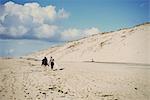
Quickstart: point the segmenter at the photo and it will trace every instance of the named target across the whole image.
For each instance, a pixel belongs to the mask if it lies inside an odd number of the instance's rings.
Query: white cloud
[[[56,31],[57,31],[58,27],[57,26],[44,24],[44,25],[41,26],[36,29],[34,29],[34,33],[37,33],[34,35],[38,38],[50,38],[54,36]]]
[[[0,5],[0,35],[4,38],[8,37],[11,38],[29,38],[44,39],[48,39],[55,40],[53,39],[67,41],[78,39],[90,35],[99,33],[99,29],[95,28],[95,27],[84,29],[78,29],[74,28],[64,29],[60,26],[59,27],[58,21],[69,17],[69,13],[64,10],[63,8],[56,11],[56,7],[51,5],[49,5],[45,7],[40,6],[38,3],[26,3],[23,5],[17,4],[13,2],[8,2],[3,5]],[[55,24],[56,22],[57,24],[57,25]]]
[[[91,28],[86,29],[80,30],[82,29],[71,28],[67,30],[64,30],[61,34],[61,38],[63,41],[67,41],[74,40],[84,37],[95,34],[98,34],[100,32],[98,28],[93,27]]]
[[[91,35],[100,33],[99,29],[94,27],[93,27],[89,29],[86,29],[82,32],[86,35]]]
[[[7,35],[10,35],[14,37],[18,37],[23,35],[26,34],[27,30],[24,26],[19,26],[17,27],[9,27],[6,32],[6,30],[5,30]]]
[[[68,40],[66,41],[74,40],[80,37],[81,33],[81,31],[79,29],[71,28],[67,30],[64,30],[61,34],[61,38],[63,41]]]
[[[47,7],[42,7],[37,3],[26,3],[23,5],[17,4],[11,1],[4,4],[5,5],[0,5],[4,10],[0,12],[0,35],[5,35],[13,37],[22,37],[27,35],[30,36],[36,36],[31,38],[49,38],[54,35],[57,30],[58,30],[58,26],[54,25],[55,21],[56,21],[61,18],[61,19],[66,18],[69,16],[68,14],[63,8],[56,11],[56,7],[51,5],[45,6]],[[30,34],[32,35],[29,35]]]
[[[17,27],[13,26],[9,27],[4,27],[0,25],[0,35],[4,34],[5,32],[5,35],[15,37],[19,37],[25,34],[26,34],[27,30],[24,26],[15,26]]]
[[[21,19],[22,19],[27,16],[30,16],[34,19],[32,20],[36,22],[40,22],[42,23],[46,18],[50,20],[55,20],[56,17],[57,19],[57,13],[55,7],[56,6],[52,6],[50,5],[45,7],[41,7],[38,3],[27,3],[23,5],[16,4],[12,2],[8,2],[4,5],[5,7],[5,13],[12,15],[16,15]]]

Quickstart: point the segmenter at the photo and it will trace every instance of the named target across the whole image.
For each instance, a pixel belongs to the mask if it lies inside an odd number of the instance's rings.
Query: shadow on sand
[[[132,63],[120,62],[103,62],[91,61],[84,61],[86,62],[93,63],[97,63],[110,64],[121,64],[126,65],[139,66],[150,66],[150,64],[140,63]]]

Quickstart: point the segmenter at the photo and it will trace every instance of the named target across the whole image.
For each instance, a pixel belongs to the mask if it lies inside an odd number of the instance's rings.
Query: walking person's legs
[[[53,69],[53,64],[52,66],[52,71]]]
[[[51,68],[53,71],[54,63],[54,62],[51,62]]]
[[[52,63],[51,65],[51,70],[52,68]]]

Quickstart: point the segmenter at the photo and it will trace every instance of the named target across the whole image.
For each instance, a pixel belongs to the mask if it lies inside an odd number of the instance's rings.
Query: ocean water
[[[59,45],[64,43],[61,42],[49,42],[37,40],[16,40],[12,39],[11,41],[11,39],[5,40],[0,39],[0,57],[19,57],[27,55],[31,53],[39,51],[39,50],[43,50],[51,47],[54,46]]]

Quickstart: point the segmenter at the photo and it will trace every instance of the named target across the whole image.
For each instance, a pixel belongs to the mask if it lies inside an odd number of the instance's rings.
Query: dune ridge
[[[149,26],[150,28],[150,23],[144,23],[144,24],[133,26],[135,27],[129,28],[121,29],[117,31],[110,32],[106,32],[97,34],[81,39],[69,42],[63,45],[49,48],[49,49],[44,50],[25,56],[25,58],[31,58],[40,59],[44,57],[45,56],[49,58],[51,56],[60,61],[91,61],[93,60],[99,62],[116,62],[133,63],[137,63],[150,64],[150,52],[149,54],[150,48],[150,37],[149,30],[150,32]]]

